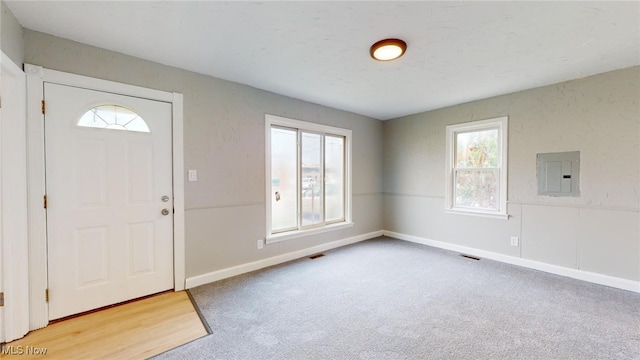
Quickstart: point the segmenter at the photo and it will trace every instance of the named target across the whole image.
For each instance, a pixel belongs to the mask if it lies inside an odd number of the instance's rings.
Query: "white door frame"
[[[25,64],[25,70],[27,77],[27,139],[28,143],[29,245],[30,320],[30,331],[47,326],[48,322],[48,306],[44,296],[47,286],[47,262],[46,213],[43,207],[43,197],[45,193],[45,175],[44,116],[42,112],[42,101],[44,97],[44,82],[66,85],[165,102],[172,103],[172,132],[174,219],[174,291],[185,290],[185,236],[184,217],[183,100],[182,94],[162,91],[77,75],[43,68],[35,65]]]
[[[27,204],[26,132],[26,92],[25,73],[2,51],[0,61],[0,76],[2,83],[2,107],[0,125],[0,235],[1,261],[0,274],[2,278],[0,291],[4,291],[4,307],[0,307],[0,342],[10,341],[22,337],[28,332],[29,310],[28,304],[23,300],[29,297],[28,277]]]

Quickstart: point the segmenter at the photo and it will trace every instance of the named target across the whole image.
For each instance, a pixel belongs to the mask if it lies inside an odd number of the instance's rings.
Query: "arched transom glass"
[[[85,127],[109,129],[130,131],[139,132],[151,132],[145,121],[136,113],[124,107],[116,105],[101,105],[93,108],[87,111],[80,119],[77,125],[81,127]]]

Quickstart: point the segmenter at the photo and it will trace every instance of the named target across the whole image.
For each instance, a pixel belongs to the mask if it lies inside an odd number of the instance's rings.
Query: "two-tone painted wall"
[[[57,70],[156,89],[182,93],[184,97],[184,170],[198,170],[198,181],[185,181],[186,273],[187,278],[202,276],[221,270],[311,248],[342,239],[362,236],[382,229],[382,121],[282,96],[243,85],[175,68],[25,29],[25,62]],[[265,113],[350,129],[353,133],[352,157],[353,167],[353,227],[268,245],[258,251],[256,241],[265,238],[266,228],[265,185]]]
[[[198,182],[185,181],[187,277],[194,278],[292,253],[296,253],[346,238],[360,238],[384,230],[416,239],[434,240],[444,243],[560,267],[640,282],[640,66],[382,122],[374,119],[278,95],[246,86],[151,62],[22,28],[0,0],[2,7],[2,50],[17,63],[26,62],[57,70],[184,94],[185,168],[198,170]],[[265,237],[265,202],[264,113],[353,129],[353,228],[268,245],[262,250],[256,249],[256,240]],[[509,115],[508,221],[444,213],[445,125],[495,117]],[[537,196],[536,153],[581,151],[581,197],[559,198]],[[512,235],[520,238],[520,247],[509,246]]]
[[[543,263],[640,282],[640,67],[633,67],[580,79],[390,120],[384,123],[384,229],[388,231]],[[500,116],[509,116],[508,147],[508,220],[503,220],[444,213],[445,180],[445,126]],[[541,153],[580,151],[580,197],[550,197],[537,195],[536,154]],[[510,246],[511,236],[520,237],[520,247]]]

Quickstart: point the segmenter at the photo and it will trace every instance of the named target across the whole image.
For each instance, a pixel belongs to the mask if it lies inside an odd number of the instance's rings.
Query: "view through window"
[[[447,192],[446,197],[447,209],[457,211],[501,215],[506,215],[506,152],[507,143],[506,139],[507,117],[492,119],[448,126],[447,131]]]
[[[269,143],[269,179],[270,233],[276,234],[316,228],[347,221],[347,188],[348,184],[347,173],[347,148],[350,134],[348,130],[281,118],[273,117],[268,129]]]

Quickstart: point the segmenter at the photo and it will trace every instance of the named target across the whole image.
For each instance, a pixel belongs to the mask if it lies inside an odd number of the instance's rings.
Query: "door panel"
[[[171,105],[167,103],[55,84],[45,83],[45,97],[47,108],[45,118],[47,213],[49,304],[49,318],[54,319],[147,295],[173,288],[173,217],[171,133]],[[163,209],[169,210],[166,215],[161,214]]]

